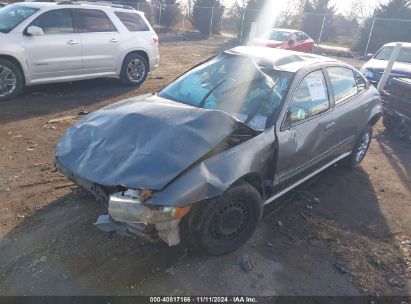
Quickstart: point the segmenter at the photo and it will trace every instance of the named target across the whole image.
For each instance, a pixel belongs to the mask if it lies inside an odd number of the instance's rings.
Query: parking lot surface
[[[386,131],[380,123],[376,126],[370,150],[361,168],[352,171],[335,165],[289,195],[266,208],[263,221],[250,241],[235,253],[215,258],[189,255],[184,247],[169,248],[163,243],[148,243],[141,240],[108,235],[97,230],[92,224],[104,210],[93,198],[53,169],[55,144],[68,127],[86,113],[126,98],[158,90],[189,68],[222,50],[233,46],[234,42],[221,39],[204,40],[196,36],[167,36],[160,37],[161,64],[159,68],[150,74],[145,84],[137,90],[122,86],[117,79],[103,79],[30,87],[18,98],[0,103],[0,295],[261,295],[357,295],[361,294],[410,295],[411,284],[411,142],[399,141]],[[246,272],[240,265],[243,259],[251,261],[252,269]],[[360,62],[352,61],[355,66],[359,67]]]

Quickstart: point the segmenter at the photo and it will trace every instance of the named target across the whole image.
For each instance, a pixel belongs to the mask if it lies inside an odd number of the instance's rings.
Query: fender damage
[[[56,166],[64,174],[91,192],[100,200],[108,204],[108,215],[101,216],[96,223],[97,227],[108,232],[115,232],[122,235],[136,235],[150,239],[158,236],[171,246],[179,243],[179,222],[195,203],[220,196],[236,181],[248,175],[256,175],[261,183],[270,178],[270,173],[274,165],[272,158],[274,149],[275,135],[273,129],[261,133],[254,130],[224,112],[211,110],[206,110],[180,104],[152,95],[146,95],[138,98],[130,99],[99,110],[86,117],[71,127],[58,144],[56,151]]]

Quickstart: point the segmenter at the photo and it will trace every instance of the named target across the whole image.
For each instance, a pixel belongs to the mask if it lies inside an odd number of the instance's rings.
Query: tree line
[[[355,51],[363,52],[366,47],[372,29],[373,34],[371,38],[369,48],[370,52],[374,52],[387,42],[398,41],[411,42],[411,0],[391,0],[387,3],[379,5],[371,11],[367,11],[367,0],[356,0],[350,10],[344,14],[339,13],[331,0],[300,0],[298,1],[290,1],[290,5],[283,9],[277,18],[271,23],[275,26],[302,30],[318,42],[321,37],[321,42],[351,47]],[[206,35],[220,33],[222,28],[230,30],[243,38],[249,34],[252,22],[258,22],[263,11],[266,15],[267,0],[238,0],[233,6],[228,8],[224,7],[220,0],[188,0],[189,14],[187,21],[197,30]],[[182,18],[182,6],[179,0],[151,0],[154,10],[150,12],[153,18],[165,28],[175,26]]]

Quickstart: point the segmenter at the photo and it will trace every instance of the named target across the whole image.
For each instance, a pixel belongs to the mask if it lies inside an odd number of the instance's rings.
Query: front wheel
[[[236,184],[226,191],[224,195],[217,199],[209,202],[199,202],[200,206],[195,206],[188,218],[188,233],[189,241],[193,247],[202,253],[207,255],[216,256],[223,255],[234,251],[240,247],[251,237],[262,217],[263,203],[260,193],[254,187],[247,183],[244,182]]]
[[[125,84],[129,86],[140,86],[146,79],[148,74],[149,66],[147,61],[145,57],[139,54],[135,53],[131,53],[126,56],[123,63],[120,76],[120,80]]]
[[[354,168],[358,167],[365,157],[370,145],[372,137],[372,126],[368,126],[362,133],[359,138],[359,139],[350,156],[349,156],[343,160],[343,164],[344,164],[349,167]]]
[[[23,87],[23,75],[15,64],[9,61],[4,59],[0,59],[0,101],[15,97],[20,93]]]

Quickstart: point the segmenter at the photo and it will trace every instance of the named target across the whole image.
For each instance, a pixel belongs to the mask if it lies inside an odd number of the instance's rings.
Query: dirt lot
[[[187,255],[184,247],[170,248],[161,243],[153,244],[117,236],[110,237],[94,228],[93,223],[104,211],[93,198],[53,170],[54,146],[73,120],[47,124],[48,120],[80,113],[81,109],[91,111],[125,98],[157,90],[191,66],[222,49],[228,48],[231,44],[220,39],[206,40],[178,37],[161,38],[161,67],[149,75],[148,81],[138,90],[122,87],[116,79],[105,79],[32,87],[17,99],[1,103],[0,126],[0,295],[239,295],[312,295],[411,294],[411,142],[400,142],[387,133],[379,123],[375,129],[374,138],[370,151],[361,168],[353,171],[336,166],[329,169],[307,185],[266,209],[263,222],[250,241],[237,252],[223,257],[213,258]],[[242,271],[237,259],[247,255],[255,265],[250,272]]]

